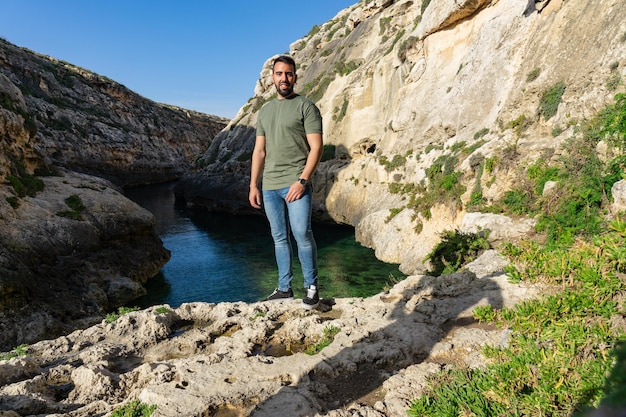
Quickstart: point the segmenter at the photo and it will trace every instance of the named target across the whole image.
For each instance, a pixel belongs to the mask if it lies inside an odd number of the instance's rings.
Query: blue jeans
[[[278,290],[285,291],[290,290],[293,277],[292,266],[292,249],[290,233],[294,236],[297,246],[299,259],[301,264],[305,288],[317,284],[317,248],[311,226],[312,196],[312,187],[307,184],[307,189],[301,198],[290,203],[285,200],[289,187],[276,190],[263,190],[263,203],[266,215],[268,219],[275,248],[275,253],[278,269]]]

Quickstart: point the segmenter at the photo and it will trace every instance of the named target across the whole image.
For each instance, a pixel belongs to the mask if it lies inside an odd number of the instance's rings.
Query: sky
[[[275,54],[288,52],[290,44],[308,34],[315,24],[319,26],[335,17],[339,11],[355,4],[360,0],[318,0],[277,2],[256,0],[55,0],[0,0],[0,37],[11,43],[83,68],[109,78],[154,101],[232,119],[254,93],[254,88],[264,62]]]

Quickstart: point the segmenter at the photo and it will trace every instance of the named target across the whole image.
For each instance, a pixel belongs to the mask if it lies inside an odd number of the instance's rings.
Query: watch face
[[[307,181],[304,179],[299,179],[299,181],[302,185],[306,185]]]

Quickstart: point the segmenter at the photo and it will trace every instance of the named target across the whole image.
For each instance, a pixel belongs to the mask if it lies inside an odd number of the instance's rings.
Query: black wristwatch
[[[306,179],[300,178],[299,177],[298,182],[301,184],[306,186],[308,182]]]

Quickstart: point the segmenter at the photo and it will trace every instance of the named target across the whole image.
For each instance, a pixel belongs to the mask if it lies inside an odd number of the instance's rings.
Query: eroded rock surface
[[[0,187],[0,322],[0,349],[9,349],[19,344],[57,336],[98,322],[107,312],[144,294],[145,290],[142,284],[155,275],[171,256],[156,233],[154,215],[123,196],[121,190],[109,182],[100,178],[66,171],[59,176],[42,177],[44,188],[35,195],[21,198],[17,207],[12,207],[5,198],[13,194],[5,187]],[[73,197],[85,207],[74,212],[65,201]]]
[[[490,304],[499,309],[537,295],[539,288],[509,284],[502,270],[506,262],[491,250],[469,266],[466,271],[440,277],[412,276],[394,286],[390,291],[369,298],[323,299],[319,310],[302,310],[299,300],[269,303],[191,303],[172,309],[164,305],[124,315],[111,324],[104,322],[57,339],[40,342],[28,347],[28,356],[0,362],[0,410],[13,410],[22,415],[65,415],[75,417],[102,415],[133,399],[158,406],[154,416],[198,416],[229,412],[234,416],[354,416],[401,416],[423,388],[427,376],[453,363],[475,368],[485,362],[479,350],[485,345],[507,345],[509,330],[490,327],[474,321],[471,312],[476,306]],[[305,348],[317,343],[328,328],[338,328],[333,342],[316,354],[302,353]]]

